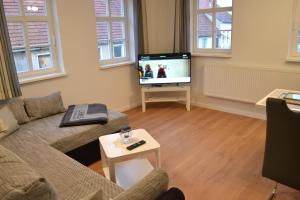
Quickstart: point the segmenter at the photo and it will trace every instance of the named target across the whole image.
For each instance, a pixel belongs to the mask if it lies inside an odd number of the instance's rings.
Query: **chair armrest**
[[[127,190],[121,193],[116,197],[112,200],[153,200],[157,199],[160,195],[168,189],[169,178],[168,177],[167,173],[165,172],[161,169],[155,169],[148,175],[136,184]]]

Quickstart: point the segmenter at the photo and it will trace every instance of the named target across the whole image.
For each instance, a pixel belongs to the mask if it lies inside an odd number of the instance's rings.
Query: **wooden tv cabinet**
[[[143,86],[141,89],[142,107],[142,112],[145,112],[146,110],[146,103],[153,102],[174,102],[185,101],[186,103],[186,107],[187,111],[190,111],[190,86],[172,86],[150,87]],[[146,93],[159,93],[161,92],[185,92],[185,96],[167,97],[156,97],[158,96],[152,97],[147,97]]]

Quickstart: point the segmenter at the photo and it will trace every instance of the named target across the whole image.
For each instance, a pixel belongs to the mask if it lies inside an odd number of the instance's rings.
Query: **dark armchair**
[[[264,160],[263,165],[262,175],[275,181],[278,183],[297,189],[300,189],[300,112],[295,112],[289,109],[285,101],[281,99],[267,98],[267,131]],[[273,199],[276,193],[277,183],[270,198]]]

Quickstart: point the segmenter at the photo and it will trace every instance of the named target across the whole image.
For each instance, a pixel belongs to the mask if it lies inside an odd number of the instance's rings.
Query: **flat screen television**
[[[191,53],[173,53],[171,54],[144,54],[138,55],[138,60],[139,68],[138,66],[139,79],[139,83],[142,85],[152,84],[153,85],[170,84],[187,83],[191,82]]]

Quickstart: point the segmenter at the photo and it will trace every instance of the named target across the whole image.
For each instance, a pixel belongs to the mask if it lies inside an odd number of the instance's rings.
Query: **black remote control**
[[[142,140],[138,142],[127,147],[128,150],[132,150],[146,143],[144,140]]]

